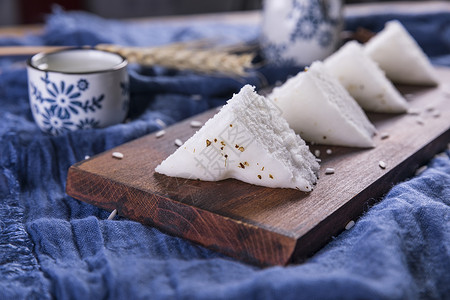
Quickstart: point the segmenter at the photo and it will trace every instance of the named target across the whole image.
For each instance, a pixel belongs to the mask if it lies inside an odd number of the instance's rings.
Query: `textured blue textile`
[[[107,221],[107,212],[69,197],[64,192],[68,167],[88,155],[95,154],[159,129],[157,118],[169,124],[223,103],[246,82],[261,86],[260,77],[254,74],[242,80],[155,69],[130,68],[132,100],[130,122],[103,129],[74,132],[55,137],[43,135],[34,124],[28,103],[26,72],[22,60],[1,59],[0,67],[0,299],[166,299],[170,298],[203,299],[448,299],[450,292],[450,152],[432,160],[424,173],[394,187],[385,198],[366,213],[351,230],[344,232],[313,257],[301,265],[260,269],[240,262],[124,218]],[[121,22],[104,20],[88,14],[57,11],[49,18],[44,35],[0,39],[0,45],[16,44],[83,45],[101,43],[116,43],[132,45],[162,44],[167,42],[212,37],[232,42],[254,40],[259,33],[256,27],[222,25],[201,23],[188,27],[182,24],[164,25],[129,25]],[[450,14],[439,14],[395,17],[407,19],[411,28],[417,28],[415,37],[433,60],[450,66]],[[361,24],[367,28],[380,29],[380,15],[348,19],[348,27],[353,28]],[[282,80],[288,71],[268,67],[261,71],[273,80]],[[433,35],[419,31],[423,24],[435,29]]]

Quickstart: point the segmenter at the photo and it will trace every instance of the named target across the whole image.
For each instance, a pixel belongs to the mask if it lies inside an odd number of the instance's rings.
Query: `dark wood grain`
[[[196,131],[188,125],[192,119],[205,121],[217,111],[213,110],[167,128],[164,137],[157,138],[152,134],[123,145],[76,164],[70,168],[67,181],[67,193],[75,198],[111,211],[116,208],[119,214],[147,225],[154,226],[170,234],[182,237],[241,260],[260,265],[282,265],[300,261],[309,256],[326,244],[331,237],[340,233],[348,222],[357,219],[371,204],[382,196],[395,184],[412,175],[417,168],[431,159],[436,153],[445,149],[450,140],[450,69],[438,69],[442,84],[437,88],[399,87],[409,100],[412,109],[418,111],[419,115],[408,114],[396,115],[376,114],[368,115],[380,132],[389,132],[389,138],[381,139],[380,135],[375,137],[376,147],[372,149],[361,149],[312,145],[311,150],[320,149],[322,161],[319,181],[314,191],[309,194],[289,189],[273,189],[256,186],[230,179],[218,182],[206,182],[168,177],[154,172],[154,168],[164,159],[176,150],[174,140],[178,138],[184,141]],[[124,154],[124,158],[120,160],[111,157],[114,150]],[[335,168],[335,174],[325,176],[324,172],[327,167]],[[387,163],[387,169],[381,169],[378,164],[381,159]],[[326,154],[326,149],[331,149],[333,154]]]

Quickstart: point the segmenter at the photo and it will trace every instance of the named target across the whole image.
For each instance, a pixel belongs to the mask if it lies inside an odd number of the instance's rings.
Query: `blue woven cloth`
[[[443,299],[450,296],[450,152],[432,160],[424,173],[396,186],[361,218],[352,229],[341,234],[305,263],[283,267],[260,268],[242,263],[179,238],[166,235],[157,230],[123,218],[107,221],[108,212],[69,197],[64,192],[68,167],[88,155],[96,154],[159,129],[157,118],[169,124],[223,103],[246,82],[261,86],[260,76],[252,75],[242,80],[157,69],[143,69],[133,65],[130,69],[132,97],[131,101],[130,122],[102,129],[73,132],[54,137],[42,134],[33,121],[28,103],[26,71],[22,59],[5,58],[0,61],[0,299],[9,299],[318,299]],[[212,37],[232,43],[239,41],[251,41],[258,37],[258,28],[252,26],[200,23],[188,26],[181,24],[162,25],[134,24],[104,20],[88,14],[57,11],[48,18],[45,34],[16,38],[0,38],[0,45],[93,45],[99,43],[115,43],[127,45],[155,45],[170,42]],[[425,15],[369,16],[348,18],[348,28],[365,27],[377,31],[388,18],[396,17],[405,23],[434,62],[450,66],[450,14],[438,13]],[[261,72],[273,80],[282,80],[288,72],[268,67]]]

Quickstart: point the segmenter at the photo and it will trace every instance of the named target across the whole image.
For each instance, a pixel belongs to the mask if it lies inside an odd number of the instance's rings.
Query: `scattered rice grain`
[[[409,109],[407,113],[411,115],[419,115],[420,113],[421,112],[415,109]]]
[[[380,160],[379,163],[379,167],[383,169],[386,169],[387,165],[385,162]]]
[[[326,174],[328,175],[333,174],[335,173],[335,169],[333,168],[326,168],[325,173]]]
[[[117,209],[114,209],[110,214],[108,217],[108,220],[112,220],[117,214]]]
[[[320,149],[319,151],[318,149],[314,151],[314,155],[317,157],[320,157],[321,151],[320,153]]]
[[[90,158],[90,156],[89,155],[85,155],[84,159],[86,160]]]
[[[426,166],[428,165],[424,165],[420,167],[415,171],[415,176],[417,176],[424,172],[428,167]]]
[[[382,132],[380,136],[381,139],[383,140],[389,138],[389,133],[385,132]]]
[[[414,94],[405,94],[404,97],[409,100],[413,98],[414,96]]]
[[[175,139],[174,144],[175,142],[175,145],[179,147],[182,146],[183,142],[179,139]]]
[[[113,152],[112,155],[113,157],[119,159],[121,159],[125,156],[120,152]]]
[[[436,158],[446,158],[448,157],[446,153],[447,152],[441,152],[437,154],[433,157]]]
[[[327,149],[326,152],[329,156],[330,155],[332,154],[332,150],[331,149]]]
[[[159,138],[165,135],[166,131],[165,133],[165,130],[161,130],[159,131],[155,134],[156,138]]]
[[[346,224],[345,229],[346,230],[350,230],[355,224],[356,223],[352,220]]]
[[[158,125],[162,128],[166,127],[167,125],[165,122],[160,119],[156,119],[155,121],[157,124]]]
[[[191,94],[191,99],[195,101],[199,101],[202,100],[202,95],[198,94],[193,94],[192,96]]]
[[[203,124],[202,122],[195,120],[194,120],[190,122],[190,126],[194,128],[198,128],[202,126]]]

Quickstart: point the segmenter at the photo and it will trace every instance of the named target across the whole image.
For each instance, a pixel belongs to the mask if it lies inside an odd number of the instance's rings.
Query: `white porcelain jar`
[[[340,33],[343,27],[342,4],[342,0],[264,0],[262,29],[260,43],[263,55],[268,62],[277,65],[300,66],[307,66],[316,60],[322,60],[334,52],[338,47],[340,40]]]

